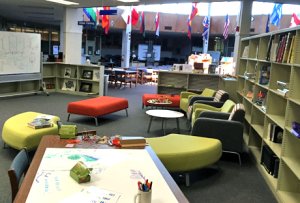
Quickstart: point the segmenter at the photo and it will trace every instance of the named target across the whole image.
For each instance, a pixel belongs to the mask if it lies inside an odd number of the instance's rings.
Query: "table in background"
[[[42,159],[45,152],[46,148],[64,148],[67,143],[66,140],[61,140],[59,136],[53,135],[49,135],[43,137],[27,172],[22,183],[18,193],[14,201],[16,203],[21,203],[26,202],[27,197],[29,193],[35,177]],[[151,147],[147,146],[146,149],[153,161],[159,171],[169,187],[172,192],[178,201],[179,202],[188,202],[188,201],[171,176],[151,148]],[[89,144],[85,145],[80,145],[81,148],[95,148],[110,149],[113,148],[107,145],[93,144]]]

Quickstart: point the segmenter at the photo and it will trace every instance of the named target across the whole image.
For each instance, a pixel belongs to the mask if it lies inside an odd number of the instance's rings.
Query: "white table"
[[[151,127],[151,124],[154,116],[155,117],[162,118],[162,129],[165,136],[164,124],[164,120],[167,119],[176,119],[177,125],[177,129],[179,134],[180,133],[179,120],[179,118],[183,117],[185,115],[182,113],[177,111],[161,109],[156,109],[154,110],[150,110],[146,111],[146,114],[150,116],[150,121],[149,123],[147,132],[149,132]]]

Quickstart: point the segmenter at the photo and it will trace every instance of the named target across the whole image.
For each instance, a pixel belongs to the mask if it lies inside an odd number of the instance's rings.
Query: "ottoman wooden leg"
[[[71,114],[68,114],[67,121],[69,121],[70,115]]]

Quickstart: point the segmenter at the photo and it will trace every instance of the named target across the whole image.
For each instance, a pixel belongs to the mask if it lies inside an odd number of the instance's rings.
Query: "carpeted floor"
[[[155,93],[157,87],[148,85],[139,85],[136,87],[119,89],[109,88],[108,96],[126,97],[129,101],[129,117],[126,117],[125,111],[118,112],[99,118],[99,126],[95,126],[94,119],[76,115],[71,115],[70,122],[66,122],[67,118],[66,107],[68,102],[84,99],[87,97],[55,93],[50,94],[50,96],[42,95],[35,95],[18,97],[0,98],[0,127],[1,133],[4,122],[13,115],[27,111],[33,111],[56,115],[60,117],[64,124],[76,124],[79,130],[97,130],[97,135],[114,135],[118,134],[122,135],[135,136],[154,137],[163,135],[161,128],[161,120],[157,119],[153,120],[150,133],[147,133],[149,118],[145,113],[145,109],[142,109],[141,96],[145,93]],[[191,174],[191,187],[186,187],[180,175],[176,174],[172,174],[174,178],[184,193],[191,203],[206,202],[216,203],[215,202],[229,203],[241,202],[245,203],[264,202],[272,203],[277,202],[264,180],[257,169],[249,154],[246,151],[242,156],[242,166],[239,165],[236,157],[229,155],[223,156],[216,166],[196,171]],[[1,146],[0,151],[0,203],[10,203],[10,186],[7,173],[10,164],[17,152],[16,150],[9,148],[3,149]],[[175,130],[176,124],[174,119],[167,122],[167,133]],[[188,133],[186,121],[183,117],[180,122],[181,133]],[[0,138],[0,146],[4,145]]]

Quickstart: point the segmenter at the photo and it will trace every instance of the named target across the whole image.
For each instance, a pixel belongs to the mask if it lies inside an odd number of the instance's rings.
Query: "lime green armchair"
[[[191,125],[193,126],[196,120],[200,115],[202,112],[207,111],[213,111],[217,112],[230,113],[232,110],[235,104],[233,101],[228,99],[224,104],[220,107],[219,108],[214,106],[201,103],[194,103],[193,106],[193,112],[191,118]]]
[[[201,92],[203,93],[199,94],[191,92],[186,91],[182,92],[181,91],[180,98],[180,109],[187,113],[189,104],[191,99],[193,98],[193,96],[211,97],[213,97],[215,95],[216,91],[212,89],[206,88]]]

